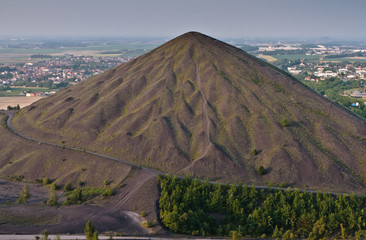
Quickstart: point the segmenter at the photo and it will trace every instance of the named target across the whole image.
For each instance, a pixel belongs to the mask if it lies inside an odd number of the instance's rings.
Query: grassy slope
[[[26,181],[35,182],[36,179],[40,179],[44,177],[48,177],[56,182],[57,185],[62,185],[69,181],[75,188],[79,181],[83,181],[86,186],[103,186],[103,181],[106,179],[112,182],[115,187],[127,176],[131,168],[122,164],[111,161],[105,161],[105,159],[90,155],[85,153],[73,151],[56,147],[40,144],[26,140],[14,135],[9,131],[0,126],[0,177],[4,178],[8,178],[12,176],[24,176]],[[3,115],[0,115],[2,120]]]
[[[351,191],[356,190],[362,191],[364,187],[362,181],[366,174],[365,162],[366,136],[365,122],[341,109],[281,72],[238,49],[198,33],[187,33],[134,60],[36,103],[22,110],[12,122],[16,128],[28,135],[41,139],[94,150],[135,163],[172,172],[178,172],[185,168],[184,173],[207,177],[224,181],[241,181],[257,183],[278,183],[285,182],[300,187]],[[257,176],[256,169],[262,165],[270,172],[263,176]],[[280,123],[286,117],[291,125],[285,128]],[[253,148],[259,151],[259,155],[253,156]],[[204,141],[208,135],[211,147]]]

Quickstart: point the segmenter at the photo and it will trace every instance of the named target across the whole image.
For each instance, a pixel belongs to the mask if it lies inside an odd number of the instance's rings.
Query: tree
[[[49,240],[48,235],[49,237],[48,231],[46,230],[44,230],[42,240]]]
[[[239,235],[238,231],[231,231],[230,234],[231,232],[232,240],[238,240],[239,239]]]
[[[283,240],[292,240],[293,238],[293,232],[292,234],[291,230],[289,230],[285,232],[282,237]]]
[[[84,230],[86,238],[86,240],[98,240],[98,233],[95,228],[95,226],[91,223],[90,219],[86,224],[86,226]]]
[[[283,229],[279,230],[277,225],[276,225],[272,235],[273,238],[278,239],[282,237],[282,230]]]
[[[22,190],[21,190],[19,198],[17,199],[17,203],[22,204],[26,204],[31,195],[30,194],[28,185],[24,185]]]
[[[58,197],[55,191],[56,187],[56,186],[53,182],[50,187],[49,195],[48,199],[47,204],[51,206],[56,206],[58,203]]]
[[[99,240],[99,236],[98,231],[95,231],[93,235],[93,236],[92,240]]]
[[[325,223],[323,218],[322,218],[318,220],[314,223],[313,229],[309,236],[309,239],[321,239],[326,233],[326,223]]]

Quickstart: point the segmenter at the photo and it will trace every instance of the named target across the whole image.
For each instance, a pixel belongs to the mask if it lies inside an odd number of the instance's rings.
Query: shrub
[[[65,188],[63,188],[65,192],[68,192],[72,190],[71,183],[69,182],[67,182],[64,187]]]
[[[84,185],[84,182],[80,180],[78,183],[79,188],[80,187]]]
[[[105,191],[100,195],[103,197],[112,196],[114,193],[112,189],[110,188],[109,188],[105,189]]]
[[[265,175],[266,173],[266,169],[261,165],[258,169],[257,171],[259,175]]]
[[[82,202],[82,190],[79,188],[76,189],[71,192],[70,193],[67,197],[67,200],[62,204],[64,205],[81,204]]]
[[[259,152],[258,151],[255,147],[253,150],[253,154],[254,156],[258,155]]]
[[[145,227],[146,228],[151,228],[155,226],[154,223],[155,222],[147,221],[143,221],[142,223],[141,221],[141,226]]]
[[[51,183],[51,181],[48,177],[44,177],[46,178],[43,178],[43,185],[47,185]]]
[[[284,127],[286,127],[290,125],[290,123],[288,119],[287,118],[283,118],[281,122],[281,125]]]

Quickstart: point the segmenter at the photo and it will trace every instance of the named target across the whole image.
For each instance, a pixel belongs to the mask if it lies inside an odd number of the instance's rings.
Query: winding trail
[[[202,90],[201,84],[201,79],[199,75],[197,63],[195,65],[196,77],[199,91],[202,96],[203,100],[202,104],[202,108],[204,116],[203,123],[203,130],[205,137],[205,145],[203,153],[198,157],[195,159],[188,165],[177,173],[181,173],[190,168],[198,161],[205,157],[213,145],[210,139],[210,119],[208,116],[208,112],[207,108],[208,104],[207,98]]]
[[[204,151],[201,156],[200,156],[196,159],[192,162],[194,162],[201,159],[206,155],[210,148],[211,148],[212,144],[210,140],[210,120],[208,116],[208,113],[207,108],[208,102],[206,97],[202,90],[201,85],[201,79],[198,72],[198,68],[197,64],[195,64],[196,70],[196,76],[198,84],[199,90],[203,98],[202,109],[203,109],[204,117],[203,125],[206,143],[206,146]]]
[[[24,135],[15,130],[12,125],[11,121],[14,116],[16,111],[0,111],[8,116],[7,125],[10,131],[14,134],[24,139],[35,142],[48,145],[85,153],[101,157],[110,160],[119,162],[125,164],[134,168],[140,169],[146,171],[151,174],[146,174],[150,177],[145,178],[137,184],[135,185],[137,188],[141,186],[148,180],[160,174],[163,175],[172,174],[166,172],[146,167],[141,167],[126,161],[108,156],[98,153],[86,150],[53,143],[35,139]],[[295,188],[271,187],[261,185],[247,184],[248,188],[253,186],[257,189],[270,189],[286,191],[287,190],[297,190],[302,192],[313,193],[318,193],[318,192],[335,195],[343,195],[347,193],[327,191],[312,190]],[[126,202],[135,191],[131,191],[131,192],[120,199],[120,204]],[[224,185],[228,183],[213,181],[209,181],[210,184],[220,184]],[[206,154],[210,147],[211,147],[212,143],[210,141],[210,145],[207,147],[205,152],[200,156],[202,157]],[[190,165],[185,168],[189,168],[194,162],[200,159],[200,157],[193,161]],[[176,174],[179,179],[183,179],[185,176]],[[209,122],[206,126],[206,131],[209,127]],[[365,196],[362,194],[356,194],[356,196]],[[207,104],[207,100],[203,103]],[[207,131],[206,134],[210,134]],[[185,169],[182,169],[179,173]],[[206,113],[207,115],[207,108]]]

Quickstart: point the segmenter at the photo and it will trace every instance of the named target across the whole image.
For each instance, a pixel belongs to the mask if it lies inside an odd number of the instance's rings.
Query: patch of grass
[[[65,193],[67,200],[62,204],[64,205],[68,205],[81,204],[96,197],[101,195],[105,190],[104,188],[77,188],[72,191]]]
[[[142,211],[140,215],[142,216],[140,217],[143,217],[147,216],[146,212],[144,211]]]
[[[141,226],[143,226],[145,228],[151,228],[155,226],[157,224],[155,222],[149,221],[143,221],[142,223],[141,221]]]
[[[101,196],[103,200],[106,196],[107,197],[111,196],[115,194],[113,189],[109,187],[105,187],[101,188],[93,187],[83,188],[79,187],[73,190],[71,189],[71,185],[68,186],[70,187],[66,189],[70,191],[65,191],[65,196],[66,194],[67,200],[62,204],[65,205],[70,205],[81,204],[94,198],[100,196]],[[65,188],[67,185],[66,183]]]

